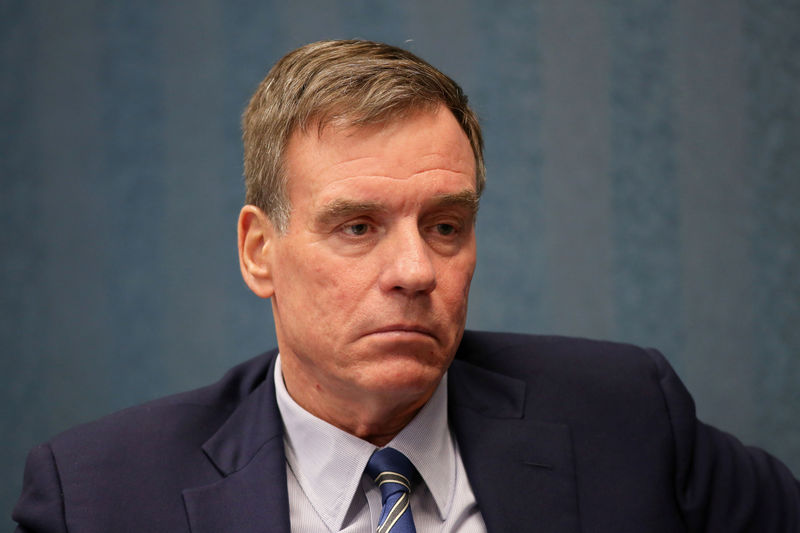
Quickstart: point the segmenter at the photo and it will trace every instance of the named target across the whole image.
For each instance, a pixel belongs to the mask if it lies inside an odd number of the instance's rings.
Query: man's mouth
[[[399,339],[406,338],[412,338],[421,336],[436,339],[436,337],[431,328],[425,326],[414,324],[405,324],[401,323],[384,326],[373,330],[368,333],[368,335],[386,336],[390,338],[395,337]]]

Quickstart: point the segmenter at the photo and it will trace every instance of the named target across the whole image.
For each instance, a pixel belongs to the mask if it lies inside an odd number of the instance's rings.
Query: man
[[[696,420],[691,399],[660,353],[630,346],[562,338],[464,332],[468,292],[476,258],[474,224],[484,177],[480,128],[457,84],[411,53],[385,45],[358,40],[309,44],[279,60],[256,91],[243,118],[247,203],[239,217],[239,259],[244,280],[257,296],[271,299],[279,348],[235,368],[216,385],[133,408],[67,432],[30,452],[22,495],[14,513],[20,531],[128,532],[374,531],[411,531],[512,531],[559,532],[800,531],[800,485],[780,462]]]

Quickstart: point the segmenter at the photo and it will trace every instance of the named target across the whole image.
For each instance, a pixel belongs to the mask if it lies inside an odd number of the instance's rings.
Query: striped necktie
[[[418,474],[415,468],[405,455],[392,448],[382,448],[373,453],[366,467],[367,474],[372,477],[381,490],[382,498],[382,510],[377,529],[377,533],[412,533],[416,532],[409,503],[411,486]]]

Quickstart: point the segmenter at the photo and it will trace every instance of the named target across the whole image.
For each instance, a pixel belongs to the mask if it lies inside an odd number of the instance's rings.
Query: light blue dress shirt
[[[381,492],[363,471],[376,446],[345,432],[307,412],[292,399],[284,385],[279,356],[274,370],[277,402],[284,424],[284,444],[287,461],[287,483],[292,531],[296,533],[328,531],[332,532],[371,533],[375,531],[381,510]],[[486,529],[468,480],[455,439],[447,424],[447,379],[445,375],[432,397],[409,424],[387,445],[404,453],[419,471],[423,481],[412,491],[411,508],[418,533],[438,532],[485,533]]]

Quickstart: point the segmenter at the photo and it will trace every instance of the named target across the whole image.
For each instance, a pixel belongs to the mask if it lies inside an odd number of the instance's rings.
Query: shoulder
[[[456,359],[502,374],[523,376],[545,372],[567,376],[593,378],[606,375],[624,378],[636,374],[644,373],[658,379],[665,373],[672,372],[664,357],[657,350],[624,343],[573,337],[473,331],[467,330],[464,335]]]
[[[186,520],[181,494],[184,488],[212,483],[220,479],[220,474],[204,454],[202,445],[224,425],[231,415],[266,379],[276,352],[270,352],[236,366],[217,382],[209,386],[132,407],[68,430],[32,450],[28,457],[22,494],[14,511],[14,517],[21,526],[36,530],[63,530],[65,520],[77,524],[93,524],[98,531],[136,530],[141,531],[176,531],[184,529]]]
[[[111,464],[128,465],[139,464],[129,459],[136,456],[152,456],[157,449],[162,462],[185,458],[188,453],[197,454],[200,446],[219,428],[241,402],[263,381],[274,358],[275,352],[268,352],[238,365],[230,370],[217,382],[201,388],[165,397],[119,411],[94,421],[74,427],[54,437],[48,444],[62,468],[85,469],[87,461]],[[118,457],[126,457],[126,461],[112,461]]]
[[[670,433],[670,419],[673,415],[694,421],[694,405],[693,400],[663,356],[656,350],[622,343],[556,336],[547,336],[467,331],[465,335],[452,370],[457,380],[467,371],[474,374],[475,368],[515,381],[524,391],[525,413],[535,419],[571,423],[576,434],[583,428],[590,434],[601,426],[646,422],[648,427],[658,422],[662,431]]]
[[[625,344],[574,338],[497,333],[466,332],[451,375],[459,378],[458,390],[471,399],[474,389],[490,390],[482,399],[484,405],[513,394],[519,403],[515,405],[514,435],[535,435],[522,444],[528,446],[542,438],[542,424],[554,424],[567,428],[583,509],[615,509],[631,524],[638,520],[658,524],[675,512],[692,531],[795,531],[800,518],[800,484],[782,463],[762,451],[744,446],[735,438],[697,420],[692,397],[659,351]],[[596,490],[611,479],[615,480],[613,491]]]

